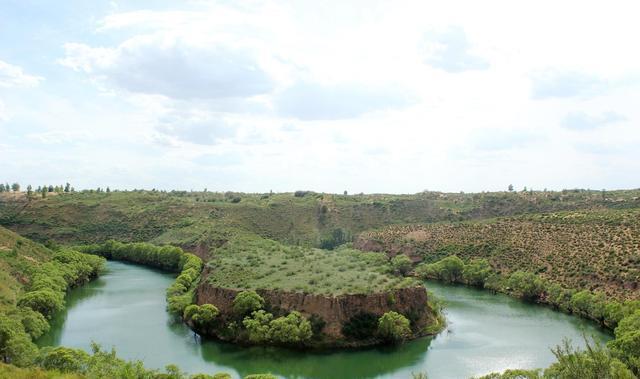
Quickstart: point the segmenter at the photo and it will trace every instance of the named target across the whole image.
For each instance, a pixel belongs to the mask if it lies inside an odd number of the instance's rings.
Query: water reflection
[[[397,347],[375,348],[352,351],[303,352],[269,347],[243,347],[211,340],[200,340],[183,324],[174,322],[165,311],[164,292],[175,276],[138,266],[115,262],[108,262],[109,271],[99,279],[84,287],[72,290],[67,297],[68,310],[53,319],[51,332],[38,341],[40,345],[64,345],[89,350],[92,339],[108,348],[115,346],[119,355],[129,359],[142,359],[148,367],[161,368],[173,362],[190,373],[228,372],[237,378],[252,373],[270,372],[286,378],[410,378],[412,372],[427,372],[430,379],[449,378],[464,378],[510,368],[526,368],[545,367],[554,360],[550,348],[561,342],[565,336],[580,343],[582,330],[602,341],[609,340],[610,336],[591,323],[538,306],[523,303],[507,297],[465,287],[447,286],[436,283],[426,283],[429,288],[447,301],[448,330],[433,338],[418,339]]]

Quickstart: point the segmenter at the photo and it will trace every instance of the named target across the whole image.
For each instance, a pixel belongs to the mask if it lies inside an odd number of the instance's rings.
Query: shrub
[[[378,335],[389,342],[400,342],[407,338],[411,335],[410,323],[408,319],[403,315],[393,311],[389,311],[381,316],[378,322]]]
[[[399,254],[393,257],[391,261],[391,265],[395,273],[405,276],[411,269],[412,265],[412,261],[407,255],[403,254]]]
[[[378,325],[378,318],[375,314],[361,312],[353,316],[342,326],[342,334],[349,338],[359,339],[359,340],[371,338],[375,335]]]
[[[543,282],[534,274],[521,271],[516,271],[510,275],[507,281],[507,286],[522,299],[531,301],[539,298],[544,289],[543,286]]]
[[[23,326],[26,333],[30,335],[31,339],[35,340],[50,330],[50,326],[46,319],[41,313],[34,310],[30,308],[20,307],[18,310],[18,316],[21,320]]]
[[[61,372],[81,372],[85,370],[89,357],[87,353],[81,350],[63,347],[55,347],[55,348],[44,350],[40,359],[40,366],[49,370],[57,370]]]
[[[464,268],[464,262],[456,256],[450,256],[432,264],[423,264],[417,267],[417,271],[418,275],[424,278],[435,279],[453,283],[462,281],[462,275]]]
[[[312,330],[310,322],[299,313],[300,312],[293,311],[286,316],[277,318],[271,321],[269,326],[270,328],[271,341],[279,344],[292,345],[298,345],[304,343],[312,337]]]
[[[248,291],[243,291],[237,294],[233,302],[233,310],[235,314],[239,316],[243,316],[260,309],[264,306],[264,299],[258,294],[252,290],[246,290]]]
[[[26,292],[18,301],[18,305],[22,307],[27,307],[41,313],[49,318],[56,312],[62,310],[64,307],[64,299],[62,294],[49,290],[35,290],[37,291]]]
[[[191,324],[196,331],[205,331],[213,327],[214,322],[219,314],[219,310],[215,306],[211,304],[204,304],[200,306],[193,304],[186,306],[183,315],[185,321]]]
[[[487,279],[492,273],[492,269],[489,263],[486,259],[477,259],[473,260],[464,266],[462,274],[463,279],[466,284],[474,286],[483,287]]]

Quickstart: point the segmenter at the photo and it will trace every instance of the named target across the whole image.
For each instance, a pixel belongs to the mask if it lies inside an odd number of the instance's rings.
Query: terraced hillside
[[[383,251],[391,253],[405,253],[417,260],[431,262],[456,253],[461,259],[487,258],[493,267],[504,273],[521,270],[537,273],[541,276],[567,287],[602,291],[616,298],[640,299],[640,209],[627,210],[600,210],[576,212],[565,212],[493,219],[487,221],[395,226],[360,234],[356,239],[355,246],[364,250]]]

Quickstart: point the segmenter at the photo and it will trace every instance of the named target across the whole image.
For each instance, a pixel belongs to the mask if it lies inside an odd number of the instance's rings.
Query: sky
[[[143,188],[253,192],[311,190],[322,192],[413,193],[428,190],[477,192],[503,190],[510,184],[539,190],[573,188],[640,188],[640,51],[638,47],[640,2],[634,1],[412,1],[84,1],[0,0],[0,181],[34,185],[71,183],[77,188]]]

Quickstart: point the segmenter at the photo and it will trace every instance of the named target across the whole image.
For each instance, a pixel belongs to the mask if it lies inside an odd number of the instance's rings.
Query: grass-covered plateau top
[[[393,289],[420,285],[417,280],[393,275],[386,255],[378,253],[368,253],[346,248],[327,250],[294,246],[286,246],[274,241],[250,238],[243,238],[229,242],[225,247],[217,250],[215,255],[209,263],[211,270],[207,280],[214,286],[238,289],[274,289],[286,291],[331,295],[379,293]]]

